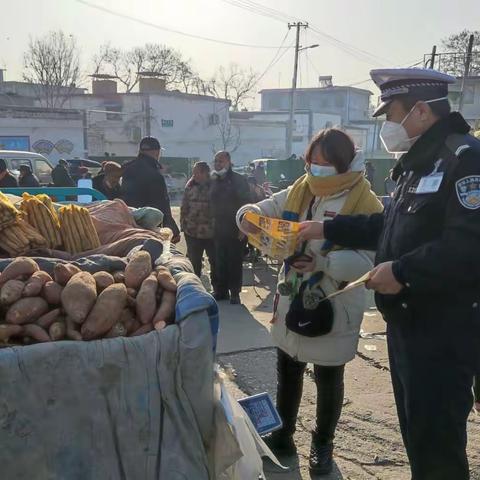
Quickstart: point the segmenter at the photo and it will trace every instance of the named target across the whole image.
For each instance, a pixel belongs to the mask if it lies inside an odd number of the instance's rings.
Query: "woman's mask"
[[[320,165],[311,163],[309,167],[309,172],[312,176],[317,177],[327,177],[332,176],[337,174],[336,168],[332,166]]]

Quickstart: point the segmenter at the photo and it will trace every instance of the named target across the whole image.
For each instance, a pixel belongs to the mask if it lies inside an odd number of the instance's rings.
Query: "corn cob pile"
[[[62,245],[62,239],[60,231],[60,225],[59,220],[50,198],[46,195],[33,196],[25,192],[22,197],[23,199],[21,206],[22,213],[24,212],[26,221],[40,233],[45,238],[47,248],[56,249]]]
[[[0,192],[0,231],[7,227],[15,223],[20,213],[10,201],[7,196]]]
[[[72,254],[92,250],[100,246],[99,238],[89,213],[87,209],[75,205],[61,206],[58,212],[63,243],[65,250]]]

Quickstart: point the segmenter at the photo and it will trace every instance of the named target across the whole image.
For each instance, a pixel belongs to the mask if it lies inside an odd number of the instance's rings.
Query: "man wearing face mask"
[[[380,134],[387,151],[400,155],[392,175],[396,187],[391,203],[385,213],[368,216],[339,216],[328,222],[304,222],[301,227],[300,239],[322,238],[350,248],[377,248],[376,267],[372,270],[367,287],[376,290],[376,302],[387,323],[387,336],[392,380],[402,435],[410,462],[413,480],[468,480],[469,472],[466,450],[466,422],[473,403],[472,389],[473,377],[480,369],[480,141],[468,134],[470,127],[458,112],[451,113],[447,98],[448,85],[455,82],[455,78],[433,70],[415,69],[384,69],[371,71],[372,78],[381,90],[381,103],[373,116],[386,114],[386,120]]]
[[[231,304],[239,304],[242,285],[242,273],[245,244],[244,236],[236,226],[236,213],[239,208],[250,201],[250,191],[247,180],[244,176],[233,172],[230,153],[226,151],[220,151],[214,157],[214,169],[212,173],[211,200],[211,208],[214,220],[214,236],[216,256],[215,274],[216,282],[214,296],[217,300],[225,300],[230,299]]]

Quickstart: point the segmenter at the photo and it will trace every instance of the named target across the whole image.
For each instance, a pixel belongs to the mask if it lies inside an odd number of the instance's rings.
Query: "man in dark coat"
[[[32,187],[37,188],[41,186],[38,179],[33,173],[29,165],[21,165],[19,169],[20,172],[19,181],[18,180],[19,187],[26,187],[24,188]]]
[[[214,295],[217,300],[224,300],[230,298],[230,303],[239,305],[242,285],[242,274],[245,243],[244,235],[238,229],[236,223],[236,213],[240,207],[251,201],[249,185],[245,177],[232,171],[230,152],[222,151],[215,154],[214,165],[215,170],[212,175],[211,200],[211,207],[215,224],[214,235],[216,254],[216,289]]]
[[[68,163],[64,159],[60,159],[57,165],[52,171],[52,179],[55,187],[75,187],[76,185],[74,181],[71,177],[68,171]]]
[[[4,159],[0,159],[0,188],[13,188],[18,187],[17,181],[15,177],[8,171],[6,162]]]
[[[170,228],[173,232],[172,243],[178,243],[180,239],[180,232],[171,212],[170,201],[165,180],[160,171],[160,166],[159,162],[161,147],[158,139],[151,137],[145,137],[141,140],[138,157],[125,165],[122,180],[122,197],[129,206],[138,208],[147,206],[156,208],[164,214],[163,226]]]

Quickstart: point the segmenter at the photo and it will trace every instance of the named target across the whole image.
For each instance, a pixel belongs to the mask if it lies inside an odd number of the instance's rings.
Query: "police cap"
[[[391,68],[389,69],[375,69],[370,72],[371,78],[381,91],[380,98],[381,102],[373,113],[374,117],[384,114],[387,106],[396,98],[404,96],[411,96],[423,100],[429,100],[448,96],[448,85],[456,82],[455,77],[446,74],[432,69],[416,68]]]

